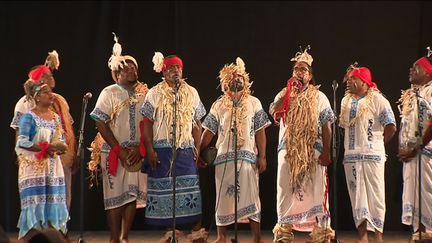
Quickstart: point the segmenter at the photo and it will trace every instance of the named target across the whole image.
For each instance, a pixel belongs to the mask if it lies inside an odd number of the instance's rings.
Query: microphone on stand
[[[174,80],[175,91],[176,90],[177,92],[179,88],[181,83],[180,80],[180,78],[176,77]]]
[[[84,179],[85,181],[84,172],[85,165],[84,162],[84,126],[85,122],[87,105],[88,101],[92,96],[91,92],[87,92],[83,97],[82,108],[81,113],[80,124],[77,153],[77,158],[79,159],[80,165],[80,198],[79,205],[80,203],[79,222],[80,234],[79,238],[77,242],[80,243],[84,243],[83,231],[84,227]]]
[[[242,82],[238,79],[236,79],[232,81],[231,82],[229,85],[229,90],[234,93],[236,93],[242,90],[243,89]],[[239,103],[239,100],[236,99],[234,95],[232,98],[232,99],[234,107],[238,107]]]
[[[333,80],[332,86],[333,90],[336,90],[338,87],[338,82],[335,80]]]
[[[88,92],[84,95],[83,99],[87,100],[92,98],[92,93]]]

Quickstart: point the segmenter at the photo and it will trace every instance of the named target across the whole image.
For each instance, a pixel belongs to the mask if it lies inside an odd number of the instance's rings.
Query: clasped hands
[[[123,166],[127,165],[130,166],[140,162],[143,159],[139,151],[139,148],[137,147],[130,147],[126,148],[121,148],[119,155],[119,158]]]

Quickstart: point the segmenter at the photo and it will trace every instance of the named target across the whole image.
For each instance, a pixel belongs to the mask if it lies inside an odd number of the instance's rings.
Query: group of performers
[[[91,161],[86,165],[92,175],[99,173],[102,178],[104,205],[110,230],[110,242],[127,242],[137,208],[145,208],[146,223],[150,225],[166,226],[167,231],[160,242],[170,242],[174,235],[181,242],[207,242],[208,232],[201,226],[202,202],[198,169],[214,165],[216,193],[215,219],[217,227],[216,243],[227,242],[227,226],[237,222],[250,224],[253,242],[261,242],[261,206],[259,194],[259,175],[267,169],[265,129],[272,123],[268,114],[279,127],[277,154],[277,221],[273,229],[274,242],[293,242],[295,231],[310,232],[310,242],[330,242],[336,234],[330,226],[328,167],[333,161],[331,151],[332,125],[337,119],[328,99],[315,82],[312,67],[313,58],[308,52],[310,48],[297,52],[293,59],[292,74],[266,112],[258,98],[252,95],[250,78],[244,61],[239,57],[232,63],[224,65],[219,73],[220,86],[222,94],[212,105],[208,114],[196,89],[187,83],[183,75],[184,63],[177,55],[165,56],[157,51],[153,57],[154,71],[162,74],[162,80],[151,88],[138,80],[138,63],[134,57],[122,54],[122,48],[115,34],[113,50],[108,62],[114,82],[102,90],[90,115],[95,122],[98,132],[91,145]],[[18,223],[20,241],[26,242],[42,229],[53,228],[66,235],[71,197],[71,176],[79,165],[76,155],[76,140],[68,104],[62,96],[53,92],[55,81],[53,74],[60,64],[57,51],[50,52],[44,64],[32,68],[24,85],[25,95],[17,102],[11,126],[17,132],[16,151],[18,162],[18,185],[21,202],[21,212]],[[358,230],[360,242],[368,242],[368,231],[375,231],[375,242],[382,242],[386,209],[384,172],[386,159],[385,146],[397,132],[396,120],[390,103],[380,91],[368,68],[353,64],[347,69],[345,77],[346,91],[341,103],[338,126],[344,129],[344,157],[343,162],[354,222]],[[399,159],[404,162],[404,182],[402,223],[413,227],[413,239],[432,237],[432,142],[432,115],[432,52],[428,48],[428,54],[415,62],[410,70],[411,87],[403,92],[399,102],[401,120],[399,136]],[[217,153],[211,163],[203,157],[215,136]],[[172,227],[174,209],[176,224],[191,226],[191,232],[187,236]],[[420,205],[418,191],[418,166],[421,166],[422,190]],[[172,187],[176,187],[174,199]]]

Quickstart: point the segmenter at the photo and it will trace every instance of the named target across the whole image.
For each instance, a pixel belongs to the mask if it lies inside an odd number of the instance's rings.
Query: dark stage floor
[[[148,231],[145,230],[141,231],[133,231],[130,235],[130,243],[157,243],[164,234],[166,232],[160,231]],[[83,234],[84,243],[104,243],[109,242],[109,231],[88,231]],[[410,237],[409,232],[396,231],[389,231],[384,233],[384,242],[393,243],[408,243]],[[344,231],[338,233],[338,241],[344,243],[354,243],[358,234],[354,231]],[[249,231],[242,230],[238,232],[238,242],[245,243],[253,242]],[[307,233],[296,232],[294,242],[304,242],[310,238]],[[272,242],[273,236],[271,231],[266,230],[262,232],[263,236],[263,242]],[[69,232],[69,237],[72,242],[77,242],[80,236],[80,232]],[[207,242],[211,242],[216,239],[216,231],[211,231]],[[11,242],[15,242],[17,238],[17,233],[8,233]],[[229,230],[228,234],[230,238],[226,243],[231,242],[231,239],[234,238],[234,232]],[[373,242],[373,234],[369,233],[370,242]],[[185,242],[180,237],[179,243]]]

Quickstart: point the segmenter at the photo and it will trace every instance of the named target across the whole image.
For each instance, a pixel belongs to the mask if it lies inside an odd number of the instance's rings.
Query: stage
[[[132,231],[129,238],[131,243],[158,243],[160,238],[166,233],[162,231],[148,231],[144,230],[142,231]],[[84,242],[89,243],[104,243],[109,242],[109,231],[88,231],[83,233]],[[408,243],[410,238],[409,232],[397,231],[384,232],[384,242],[393,243]],[[338,233],[338,241],[344,243],[354,243],[357,238],[357,232],[353,231],[344,231]],[[252,243],[252,238],[249,231],[242,230],[238,232],[238,242],[245,243]],[[294,242],[298,243],[305,242],[310,238],[307,233],[296,232]],[[272,242],[273,236],[270,230],[264,230],[262,233],[262,241],[268,243]],[[80,233],[75,231],[69,233],[70,242],[77,242],[80,236]],[[211,231],[207,242],[211,242],[216,239],[216,231]],[[7,233],[11,242],[15,242],[17,238],[17,233]],[[229,238],[227,242],[228,243],[234,238],[234,232],[229,230],[228,234]],[[373,233],[369,232],[369,238],[370,242],[373,242]],[[186,238],[180,238],[179,243],[188,241],[181,241]],[[189,232],[182,231],[186,234]]]

